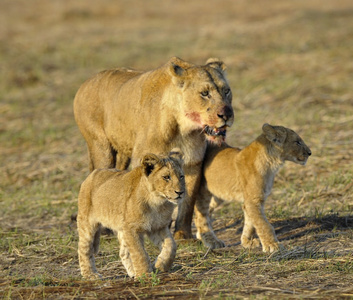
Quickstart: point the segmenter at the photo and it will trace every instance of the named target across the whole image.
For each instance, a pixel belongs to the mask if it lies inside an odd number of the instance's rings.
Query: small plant
[[[146,287],[148,286],[152,287],[156,286],[160,284],[160,278],[156,275],[158,275],[158,271],[156,271],[149,274],[144,274],[141,276],[136,278],[139,282],[141,286]]]
[[[151,284],[152,286],[156,286],[160,284],[160,278],[157,276],[158,272],[157,270],[156,272],[152,272],[151,275]]]
[[[193,276],[192,272],[189,272],[185,277],[186,280],[193,280]]]

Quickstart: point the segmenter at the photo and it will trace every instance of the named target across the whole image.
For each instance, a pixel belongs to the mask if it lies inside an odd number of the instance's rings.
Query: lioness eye
[[[225,91],[225,95],[228,95],[230,93],[230,89],[226,89]]]
[[[165,181],[169,181],[170,180],[170,176],[168,174],[167,176],[163,176],[163,178]]]
[[[296,141],[296,144],[300,146],[303,144],[299,141]]]
[[[205,91],[201,92],[201,95],[204,97],[206,97],[210,94],[209,93],[208,91]]]
[[[183,180],[184,178],[183,174],[182,176],[181,174],[180,179]]]

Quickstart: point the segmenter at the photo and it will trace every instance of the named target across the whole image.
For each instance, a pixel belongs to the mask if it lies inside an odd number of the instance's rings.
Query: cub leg
[[[255,230],[255,228],[252,223],[243,205],[244,219],[244,225],[242,234],[241,239],[241,243],[244,248],[249,249],[254,248],[260,246],[259,240],[254,238]]]
[[[273,252],[279,250],[279,245],[274,229],[267,219],[264,213],[264,201],[260,200],[261,201],[255,201],[244,203],[243,209],[247,216],[249,220],[255,228],[261,242],[263,250],[263,252]]]
[[[176,254],[176,244],[174,240],[168,227],[166,227],[154,233],[149,235],[149,236],[153,243],[159,247],[162,250],[156,259],[154,266],[155,268],[163,272],[165,272],[169,270],[175,258]]]
[[[224,200],[221,199],[214,196],[212,196],[211,201],[209,205],[209,214],[211,219],[211,217],[213,212],[216,208],[222,204],[223,204]]]
[[[127,272],[130,277],[134,277],[135,275],[135,273],[133,265],[131,259],[130,253],[125,242],[124,238],[123,233],[119,231],[117,235],[119,241],[120,247],[119,255],[121,259],[122,263],[125,268]]]
[[[78,231],[79,235],[78,250],[79,262],[81,271],[81,275],[85,278],[90,279],[96,279],[101,277],[97,272],[95,264],[94,254],[95,250],[98,250],[99,241],[95,240],[95,238],[97,235],[97,231],[99,231],[99,225],[97,224],[92,226],[87,219],[80,218],[79,215],[78,222]]]
[[[197,230],[197,238],[201,240],[206,247],[210,247],[212,249],[225,247],[224,242],[218,239],[215,234],[212,228],[212,224],[209,213],[209,207],[212,196],[210,192],[206,188],[205,184],[201,184],[199,197],[196,201],[195,210],[195,223]]]
[[[99,249],[100,240],[101,230],[101,225],[99,224],[98,223],[98,227],[96,232],[94,236],[93,245],[94,254],[97,254]]]
[[[186,193],[185,198],[178,207],[178,214],[177,219],[175,223],[175,230],[174,237],[176,240],[183,239],[193,238],[191,230],[191,226],[194,209],[195,202],[198,195],[199,188],[201,176],[201,170],[202,162],[192,166],[184,166],[185,179],[186,189]]]
[[[144,237],[143,235],[128,229],[123,230],[123,240],[128,252],[129,252],[131,261],[133,266],[134,274],[135,277],[139,277],[145,274],[152,272],[152,266],[148,255],[144,247]]]

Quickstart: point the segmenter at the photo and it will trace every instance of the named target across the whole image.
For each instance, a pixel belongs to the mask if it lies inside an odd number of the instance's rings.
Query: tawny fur
[[[209,215],[210,202],[213,195],[212,207],[223,201],[239,201],[243,203],[244,225],[241,242],[246,249],[255,246],[259,246],[259,242],[254,237],[255,231],[261,241],[263,252],[272,252],[279,249],[279,244],[273,228],[266,218],[264,211],[264,204],[271,191],[276,173],[287,160],[304,166],[311,152],[299,135],[290,129],[280,126],[272,126],[264,123],[262,134],[248,146],[242,150],[228,146],[224,143],[221,147],[208,146],[203,169],[203,177],[200,189],[201,199],[195,221],[199,236],[207,247],[216,248],[223,247],[224,243],[217,238],[213,232]]]
[[[150,272],[155,268],[161,271],[167,271],[171,266],[176,254],[176,245],[169,229],[173,209],[182,201],[185,194],[185,184],[181,156],[178,151],[174,151],[167,157],[162,157],[151,154],[147,154],[143,157],[141,165],[130,171],[119,171],[115,169],[97,169],[90,174],[81,186],[78,201],[78,225],[79,241],[78,250],[80,267],[82,276],[86,278],[100,278],[95,266],[94,255],[98,251],[101,226],[110,228],[117,234],[120,245],[120,256],[129,276],[137,277]],[[150,263],[149,257],[144,247],[144,235],[148,236],[161,250],[153,267]]]
[[[191,221],[200,181],[202,161],[206,150],[206,139],[219,144],[224,138],[226,128],[233,124],[232,94],[225,76],[225,64],[217,59],[209,59],[204,66],[196,66],[173,56],[166,64],[155,70],[144,72],[121,68],[113,70],[103,71],[85,82],[77,92],[74,102],[74,109],[75,119],[88,145],[91,171],[98,168],[111,168],[126,169],[130,165],[134,168],[145,153],[161,153],[166,154],[173,148],[178,146],[184,154],[184,168],[187,192],[185,200],[179,210],[178,219],[176,223],[176,238],[191,238]]]

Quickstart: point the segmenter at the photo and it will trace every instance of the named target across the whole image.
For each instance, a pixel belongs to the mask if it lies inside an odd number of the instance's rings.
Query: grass
[[[265,7],[256,1],[194,1],[162,2],[154,0],[142,5],[136,1],[118,2],[110,0],[77,2],[4,0],[0,5],[0,162],[0,299],[150,298],[173,299],[309,299],[352,299],[353,237],[353,153],[352,149],[353,131],[353,65],[351,57],[353,26],[353,6],[350,0],[328,1],[288,1],[270,0]],[[220,57],[227,65],[228,78],[234,95],[235,122],[227,137],[229,144],[243,148],[259,135],[263,122],[291,127],[301,135],[313,152],[305,168],[288,162],[277,176],[272,193],[266,204],[267,215],[285,249],[269,256],[258,249],[247,251],[241,248],[242,214],[240,204],[227,204],[215,211],[213,224],[217,234],[229,247],[209,252],[199,241],[189,241],[178,244],[177,257],[170,272],[153,274],[135,281],[128,278],[118,256],[118,243],[115,237],[103,237],[96,262],[104,281],[85,281],[80,277],[77,254],[77,231],[69,216],[76,211],[79,186],[88,173],[86,146],[73,119],[72,104],[75,93],[84,80],[101,70],[118,66],[146,69],[157,67],[174,55],[196,63],[203,63],[210,57]],[[148,251],[154,260],[159,251],[147,242]]]

